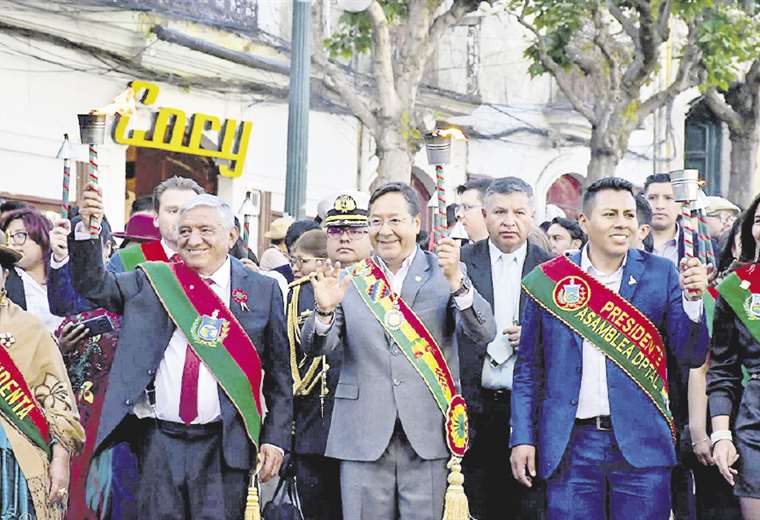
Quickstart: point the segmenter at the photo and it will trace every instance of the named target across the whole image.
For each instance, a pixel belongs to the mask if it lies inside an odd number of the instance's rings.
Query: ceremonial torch
[[[452,137],[459,139],[465,139],[461,131],[455,128],[451,128],[443,130],[436,129],[423,135],[425,140],[428,163],[435,166],[436,176],[436,186],[437,208],[433,238],[435,243],[447,235],[446,218],[446,206],[447,208],[444,172],[443,165],[450,163],[451,141]]]
[[[126,116],[132,116],[136,110],[136,103],[134,90],[130,86],[117,96],[111,104],[99,109],[94,109],[86,114],[78,114],[81,144],[88,144],[89,159],[88,178],[88,185],[95,190],[99,190],[99,168],[97,147],[104,143],[105,137],[106,120],[108,115],[119,114]],[[89,223],[90,238],[97,238],[100,234],[100,223],[93,217]]]
[[[106,120],[106,114],[96,111],[86,114],[78,114],[81,142],[88,145],[89,158],[88,179],[88,184],[91,189],[99,190],[99,180],[98,157],[97,146],[104,143]],[[100,234],[100,223],[94,216],[89,223],[90,238],[97,238]]]
[[[687,170],[679,170],[671,172],[670,174],[675,200],[681,203],[681,213],[683,230],[684,248],[684,253],[687,258],[695,258],[694,236],[698,225],[695,221],[692,212],[692,205],[698,200],[699,186],[699,170],[689,169]],[[690,290],[689,293],[693,296],[699,294],[699,291]]]
[[[55,158],[63,160],[63,174],[62,197],[62,201],[60,211],[60,216],[65,219],[69,218],[69,200],[71,171],[70,166],[72,155],[71,147],[68,134],[64,134],[64,140]]]
[[[250,231],[252,218],[259,214],[259,191],[253,192],[255,191],[247,191],[243,202],[238,213],[243,215],[242,235],[242,239],[246,247],[246,251],[250,251]]]
[[[694,208],[698,223],[698,232],[700,248],[699,255],[700,260],[706,265],[712,265],[716,268],[715,254],[706,219],[706,210],[708,206],[708,202],[707,197],[701,188],[698,192],[698,197],[694,204]]]

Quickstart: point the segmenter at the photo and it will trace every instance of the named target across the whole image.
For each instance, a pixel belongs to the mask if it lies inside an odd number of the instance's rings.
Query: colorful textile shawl
[[[723,298],[730,306],[755,339],[760,343],[760,264],[751,264],[738,269],[725,278],[718,287],[718,291]]]
[[[537,267],[523,279],[523,287],[531,298],[566,325],[600,349],[602,353],[622,369],[644,392],[665,419],[675,439],[675,431],[669,406],[665,348],[664,343],[656,327],[643,313],[622,297],[602,284],[564,256],[560,256]]]
[[[132,272],[138,265],[148,261],[160,261],[167,262],[169,261],[160,240],[154,240],[125,248],[117,252],[118,258],[122,265],[124,272]]]
[[[184,334],[194,351],[210,371],[237,409],[243,419],[250,440],[258,447],[262,418],[262,388],[263,374],[261,362],[258,352],[243,328],[227,307],[197,273],[182,263],[146,262],[137,267],[145,272],[152,286],[170,317]]]
[[[7,420],[33,444],[45,452],[49,459],[51,455],[49,426],[41,408],[35,399],[25,379],[11,358],[6,347],[0,347],[0,411]]]
[[[455,457],[463,458],[468,446],[468,433],[467,408],[464,399],[457,392],[453,377],[442,351],[434,338],[414,312],[399,296],[394,294],[384,272],[373,259],[367,258],[351,269],[352,280],[361,298],[386,331],[396,343],[428,387],[445,419],[446,437],[448,448]]]

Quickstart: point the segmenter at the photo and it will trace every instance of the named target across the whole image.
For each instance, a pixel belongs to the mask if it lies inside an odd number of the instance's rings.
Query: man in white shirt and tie
[[[460,365],[463,393],[467,401],[471,422],[471,446],[463,462],[465,485],[473,516],[482,520],[502,518],[507,510],[521,518],[536,516],[541,508],[540,491],[524,489],[513,479],[505,462],[509,456],[509,429],[512,377],[520,335],[521,292],[520,281],[533,267],[551,258],[546,251],[526,240],[533,227],[533,191],[530,185],[515,176],[495,179],[488,187],[483,198],[483,213],[489,237],[464,248],[461,257],[476,289],[492,306],[497,326],[497,337],[489,344],[476,344],[465,337],[460,338]]]
[[[262,482],[277,474],[290,441],[292,417],[292,381],[288,368],[288,349],[281,293],[274,280],[252,272],[227,254],[236,237],[231,207],[213,195],[203,194],[192,199],[179,208],[178,243],[181,263],[147,262],[133,272],[116,275],[106,271],[100,259],[100,241],[76,234],[69,241],[74,288],[93,303],[123,315],[123,323],[97,436],[96,453],[121,440],[129,440],[137,448],[140,478],[136,499],[139,518],[239,520],[243,516],[250,471],[259,461]],[[80,213],[84,222],[103,215],[101,194],[86,190]],[[266,402],[267,416],[251,421],[252,411],[243,406],[257,406],[256,417],[263,413],[262,399]],[[225,353],[234,361],[221,365],[216,360]],[[157,276],[170,270],[172,277]]]

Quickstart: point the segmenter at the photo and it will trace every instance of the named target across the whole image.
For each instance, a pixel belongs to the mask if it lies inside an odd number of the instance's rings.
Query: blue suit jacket
[[[154,377],[175,329],[174,325],[142,270],[116,275],[107,271],[100,259],[100,240],[69,240],[74,289],[94,304],[124,316],[114,359],[97,438],[96,452],[122,439],[127,434],[125,421],[132,407]],[[239,305],[233,304],[230,309],[254,344],[261,358],[264,371],[263,392],[268,411],[262,426],[260,441],[288,450],[292,423],[292,379],[289,372],[288,353],[282,295],[274,280],[248,270],[237,259],[231,259],[231,288],[241,288],[251,296],[248,311],[243,311]],[[255,454],[245,431],[242,418],[221,387],[219,392],[222,420],[223,452],[227,466],[249,470]]]
[[[529,444],[537,447],[537,470],[541,478],[550,477],[559,464],[568,446],[576,415],[582,372],[582,338],[528,297],[523,319],[520,349],[514,372],[511,445]],[[704,363],[708,342],[704,312],[700,323],[693,323],[684,312],[676,268],[670,261],[632,248],[628,253],[619,294],[634,305],[654,323],[664,340],[667,349],[680,361],[696,367]],[[611,420],[616,441],[624,457],[632,466],[640,468],[670,466],[676,463],[675,447],[667,424],[650,400],[631,378],[613,363],[607,359],[606,368]],[[577,253],[570,258],[579,265],[581,254]]]

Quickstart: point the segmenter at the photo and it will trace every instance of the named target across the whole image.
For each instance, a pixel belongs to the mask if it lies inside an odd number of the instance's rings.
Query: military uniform
[[[294,425],[293,462],[296,474],[298,491],[305,520],[335,520],[341,518],[341,510],[339,476],[339,461],[324,456],[333,405],[333,398],[339,375],[342,352],[337,350],[324,357],[304,356],[300,346],[300,327],[314,310],[314,299],[313,290],[308,277],[304,277],[291,283],[289,289],[287,311],[291,369],[294,383]]]

